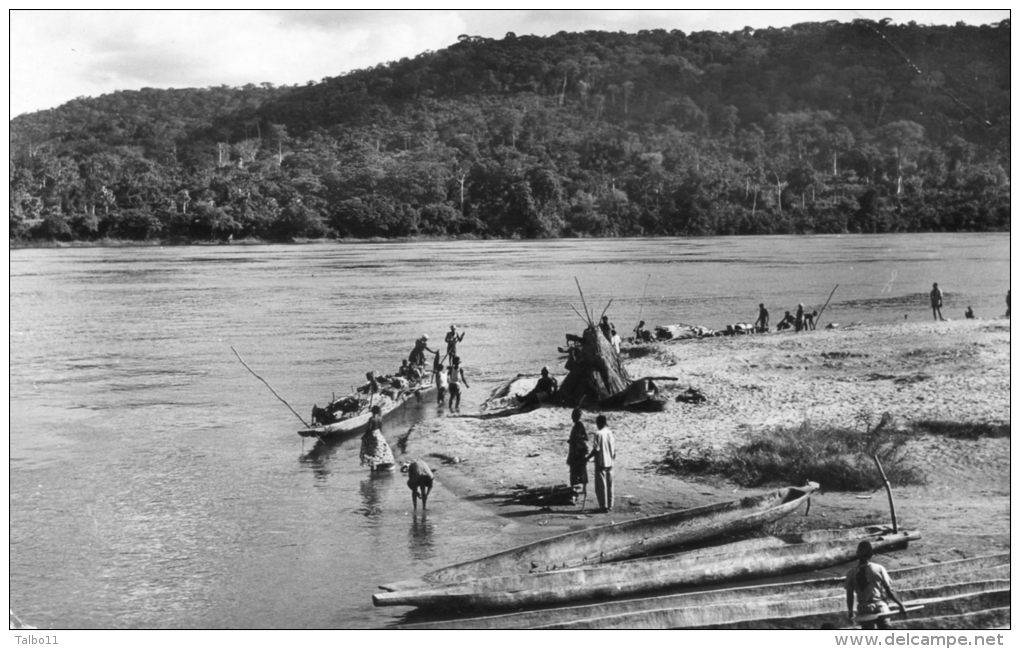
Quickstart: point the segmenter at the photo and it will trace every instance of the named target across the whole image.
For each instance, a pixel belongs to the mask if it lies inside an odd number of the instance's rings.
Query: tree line
[[[492,39],[463,35],[449,48],[303,85],[123,91],[12,119],[9,175],[11,242],[104,239],[206,241],[248,237],[276,241],[328,237],[551,237],[1009,230],[1010,24],[925,26],[854,21],[724,33],[653,30],[635,34],[591,32]]]

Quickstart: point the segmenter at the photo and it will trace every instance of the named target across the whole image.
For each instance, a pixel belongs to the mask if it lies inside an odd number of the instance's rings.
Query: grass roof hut
[[[571,348],[566,365],[567,373],[557,392],[558,401],[563,405],[573,407],[630,408],[661,409],[662,404],[653,399],[658,391],[651,379],[632,380],[624,367],[619,354],[597,325],[593,312],[589,312],[578,282],[578,287],[585,310],[584,319],[587,325],[581,337],[580,344]],[[604,316],[612,303],[611,299],[603,312]]]
[[[567,374],[557,392],[562,404],[568,406],[577,406],[582,403],[590,405],[599,404],[626,390],[631,383],[631,379],[622,364],[620,358],[610,342],[595,325],[591,324],[583,331],[581,344],[572,349],[566,363]]]

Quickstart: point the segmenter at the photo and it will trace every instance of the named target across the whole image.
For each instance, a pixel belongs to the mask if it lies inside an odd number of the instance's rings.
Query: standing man
[[[856,594],[857,604],[856,612],[860,615],[870,615],[888,613],[890,609],[886,598],[890,599],[898,605],[902,615],[907,616],[903,603],[893,593],[888,575],[884,567],[871,561],[873,550],[871,543],[863,540],[857,547],[858,564],[847,573],[845,583],[847,609],[849,622],[854,623],[854,599]],[[873,621],[860,622],[862,629],[890,629],[887,617],[881,616]]]
[[[451,325],[450,330],[445,337],[445,341],[447,345],[447,349],[446,354],[448,358],[454,358],[457,354],[457,344],[464,339],[464,332],[458,334],[455,325]]]
[[[759,333],[765,333],[769,331],[769,313],[762,302],[759,305],[759,312],[758,317],[754,324],[755,326],[755,330]]]
[[[942,292],[939,288],[937,283],[933,283],[933,287],[930,293],[930,300],[934,319],[936,320],[945,321],[941,313],[941,308],[943,304],[943,296]]]
[[[444,404],[444,400],[448,390],[449,382],[449,377],[442,363],[438,363],[434,372],[435,374],[435,380],[437,387],[437,405],[441,408]]]
[[[579,408],[575,408],[571,413],[573,424],[568,441],[568,454],[566,462],[569,468],[569,476],[572,493],[572,504],[576,504],[578,492],[582,492],[582,511],[586,502],[588,477],[587,472],[587,464],[589,455],[588,436],[584,425],[581,420],[582,412]]]
[[[588,455],[588,459],[595,457],[595,489],[600,511],[607,512],[612,510],[614,497],[612,472],[616,453],[613,432],[608,428],[606,417],[601,414],[596,417],[596,425],[597,429],[593,435],[592,452]]]
[[[469,387],[461,365],[459,356],[456,356],[451,359],[448,375],[449,383],[448,387],[449,393],[449,407],[450,411],[459,413],[459,409],[461,398],[461,391],[460,384],[462,381],[466,389]]]

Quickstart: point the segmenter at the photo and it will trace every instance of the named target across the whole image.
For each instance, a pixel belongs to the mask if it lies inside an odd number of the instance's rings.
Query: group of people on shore
[[[791,329],[797,332],[815,329],[815,325],[819,312],[814,309],[810,314],[806,312],[803,303],[798,303],[795,314],[785,310],[784,316],[776,325],[776,331]],[[758,317],[754,324],[754,331],[758,333],[766,333],[770,331],[770,315],[764,304],[760,302]]]
[[[408,358],[403,360],[397,374],[411,383],[418,383],[429,374],[426,368],[426,353],[433,354],[432,377],[437,389],[437,402],[441,408],[449,394],[449,407],[452,412],[459,412],[461,397],[461,385],[469,387],[456,347],[464,338],[464,332],[458,332],[454,324],[444,338],[447,345],[446,356],[440,358],[438,351],[430,349],[428,345],[428,335],[424,334],[416,340]],[[360,460],[362,466],[369,466],[371,472],[392,469],[395,463],[393,453],[383,433],[382,411],[380,405],[372,405],[370,409],[371,415],[361,439]],[[433,477],[430,469],[424,461],[419,459],[407,464],[402,469],[408,473],[408,485],[412,492],[415,510],[419,498],[425,510],[428,494],[431,490]],[[360,389],[374,395],[380,390],[373,372],[367,372],[368,383]],[[449,357],[449,366],[444,363]]]

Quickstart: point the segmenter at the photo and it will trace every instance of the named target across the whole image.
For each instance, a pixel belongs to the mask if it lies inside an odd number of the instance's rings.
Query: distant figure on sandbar
[[[969,304],[965,312],[965,318],[968,319],[975,319],[975,315],[971,306]]]
[[[815,330],[815,319],[817,318],[818,312],[813,310],[811,314],[805,313],[804,316],[804,324],[805,328],[811,330]]]
[[[592,449],[587,458],[595,458],[595,490],[601,512],[608,512],[612,510],[614,500],[613,469],[616,452],[615,441],[612,431],[607,425],[607,418],[601,414],[596,417],[596,431],[593,438]]]
[[[777,330],[783,330],[792,328],[795,322],[794,316],[787,310],[782,320],[777,324]]]
[[[933,287],[930,293],[930,301],[933,314],[933,319],[941,321],[945,320],[941,313],[941,308],[943,305],[943,294],[937,283],[933,283]]]
[[[804,307],[802,303],[797,306],[794,324],[796,332],[800,332],[805,328],[804,315]]]
[[[412,494],[413,509],[417,510],[417,502],[420,497],[423,510],[427,509],[427,502],[428,496],[433,487],[434,477],[430,468],[422,459],[416,459],[406,467],[408,476],[407,484]]]
[[[568,442],[568,454],[566,462],[569,468],[569,476],[572,493],[572,504],[576,504],[579,490],[583,495],[581,505],[582,511],[586,503],[588,478],[587,467],[589,451],[588,442],[588,436],[584,425],[581,420],[582,412],[579,408],[575,408],[571,415],[573,423]]]
[[[901,614],[906,617],[905,607],[893,592],[888,574],[884,567],[871,561],[873,550],[871,543],[863,540],[858,546],[857,553],[858,565],[848,571],[845,581],[845,585],[848,619],[851,625],[854,621],[854,601],[855,595],[857,600],[857,615],[869,615],[890,613],[887,597],[899,606]],[[859,623],[862,629],[890,629],[887,617],[882,616],[874,620]]]
[[[368,465],[371,471],[392,467],[394,460],[393,454],[382,432],[382,423],[381,408],[377,405],[371,408],[372,415],[368,423],[367,428],[361,439],[360,460],[362,466]]]
[[[758,317],[754,324],[755,331],[759,333],[765,333],[769,331],[769,313],[762,302],[759,305],[759,312]]]

